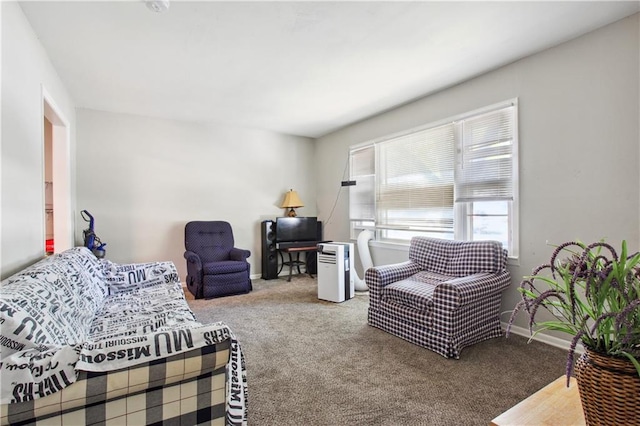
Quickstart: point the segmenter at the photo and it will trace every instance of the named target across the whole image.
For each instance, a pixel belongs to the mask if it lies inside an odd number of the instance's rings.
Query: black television
[[[276,242],[295,241],[313,241],[317,240],[317,217],[276,217]]]

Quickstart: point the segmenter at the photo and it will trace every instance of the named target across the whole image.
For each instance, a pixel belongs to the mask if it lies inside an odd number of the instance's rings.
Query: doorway
[[[53,203],[53,174],[52,167],[53,163],[52,140],[53,125],[45,115],[44,120],[44,167],[45,203],[45,254],[50,255],[54,253],[54,225],[53,218],[54,214]]]
[[[71,189],[70,178],[71,174],[70,141],[69,123],[43,86],[42,90],[43,110],[43,160],[44,168],[43,172],[44,180],[43,184],[44,212],[44,249],[46,254],[51,254],[63,251],[73,246],[73,226],[74,222],[71,207]]]

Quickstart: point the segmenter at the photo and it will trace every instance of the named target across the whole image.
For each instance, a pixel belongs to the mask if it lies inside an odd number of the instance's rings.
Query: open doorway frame
[[[54,254],[72,248],[74,244],[74,219],[71,207],[71,160],[70,137],[70,127],[69,122],[56,104],[53,98],[42,85],[42,94],[43,116],[52,123],[52,148],[51,156],[53,191],[53,220]],[[43,175],[44,177],[45,149],[44,119],[42,120],[43,126],[42,136],[43,160]],[[45,224],[42,247],[45,251],[46,228]],[[43,178],[43,206],[45,203],[45,183]]]

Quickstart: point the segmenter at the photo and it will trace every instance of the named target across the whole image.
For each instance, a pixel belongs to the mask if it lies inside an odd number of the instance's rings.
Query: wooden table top
[[[546,426],[582,426],[586,424],[579,395],[577,384],[572,376],[569,388],[566,387],[566,377],[562,376],[502,414],[491,421],[491,426],[501,426],[514,425],[523,426],[527,425]]]
[[[289,253],[290,252],[298,252],[316,250],[318,246],[314,245],[313,246],[297,247],[286,248],[280,249],[280,251]]]

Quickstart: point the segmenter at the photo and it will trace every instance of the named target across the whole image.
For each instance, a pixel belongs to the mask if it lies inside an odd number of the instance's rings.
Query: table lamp
[[[282,208],[291,209],[287,213],[287,217],[296,217],[297,215],[294,208],[304,207],[304,205],[300,199],[296,191],[292,189],[286,193],[284,200],[281,206]]]

